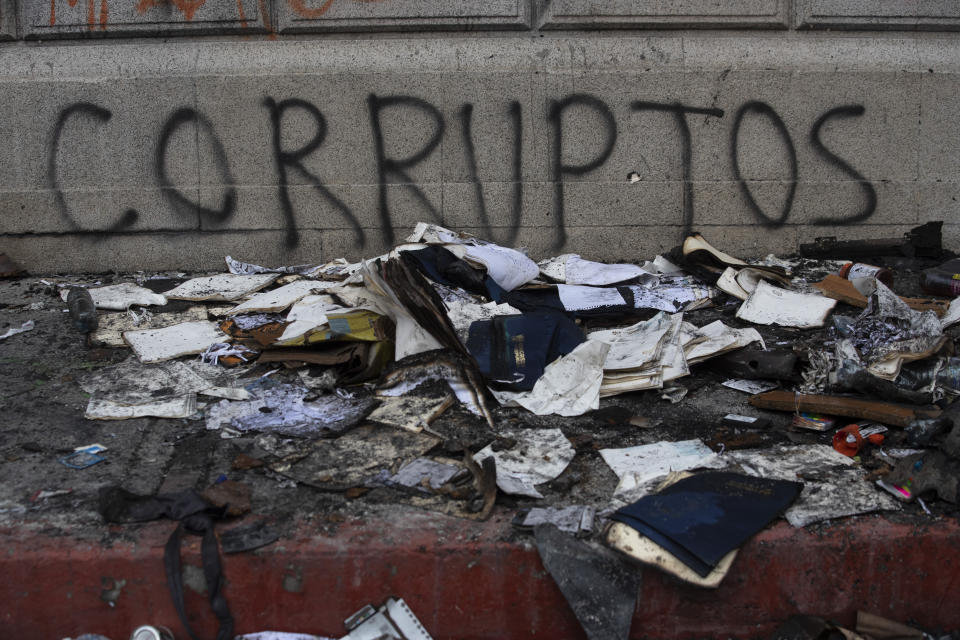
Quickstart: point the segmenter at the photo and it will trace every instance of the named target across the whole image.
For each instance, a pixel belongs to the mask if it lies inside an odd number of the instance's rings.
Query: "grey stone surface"
[[[549,29],[576,28],[681,28],[755,27],[784,28],[789,24],[788,2],[784,0],[727,0],[723,2],[708,0],[536,0],[541,7],[541,27]]]
[[[4,252],[34,273],[48,273],[72,271],[99,273],[120,269],[127,264],[130,270],[159,270],[168,269],[225,271],[224,255],[229,255],[245,261],[269,265],[288,265],[322,261],[322,241],[324,233],[311,230],[302,230],[300,244],[292,249],[285,247],[285,234],[279,230],[246,230],[215,233],[180,232],[124,234],[113,235],[107,240],[95,235],[28,235],[17,238],[15,242],[4,241]]]
[[[444,29],[455,30],[500,29],[520,29],[529,27],[529,0],[461,0],[457,2],[446,2],[442,0],[394,0],[375,2],[348,2],[344,0],[291,0],[277,3],[277,26],[281,33],[323,32],[330,31],[399,31]]]
[[[844,29],[907,29],[960,30],[960,5],[952,0],[915,0],[911,2],[886,2],[875,0],[797,0],[796,10],[798,26],[809,28]]]
[[[504,46],[476,38],[426,38],[293,42],[209,42],[0,46],[0,134],[7,143],[0,147],[0,241],[5,251],[35,269],[95,268],[99,259],[115,268],[219,268],[223,254],[249,252],[277,262],[322,250],[324,257],[375,255],[421,220],[470,229],[500,242],[529,246],[539,257],[565,249],[597,259],[640,259],[676,244],[686,226],[720,229],[728,246],[761,253],[795,251],[797,238],[819,234],[828,220],[844,232],[875,237],[873,230],[912,225],[936,215],[953,225],[960,146],[957,127],[960,43],[939,33],[837,39],[807,31],[785,37],[721,38],[714,36],[503,38]],[[282,200],[268,99],[294,105],[284,112],[278,131],[290,207]],[[378,122],[386,163],[380,167],[369,97],[404,99],[382,109]],[[692,155],[684,164],[684,131],[672,109],[677,105],[698,110],[685,116]],[[820,139],[829,153],[819,152],[811,136],[816,120],[842,107],[821,126]],[[516,113],[520,113],[520,191],[515,187]],[[326,133],[315,150],[303,152],[319,131],[312,107],[321,114]],[[444,129],[433,151],[423,154],[440,117]],[[732,142],[737,112],[746,106],[735,151]],[[464,141],[464,109],[471,109],[471,142]],[[560,149],[557,145],[555,110],[563,104]],[[55,144],[58,117],[73,107]],[[564,227],[560,227],[558,196],[562,189]],[[745,184],[761,213],[757,214],[744,194]]]
[[[17,28],[16,7],[15,0],[0,0],[0,41],[16,39],[17,35]]]
[[[239,0],[235,2],[206,2],[202,0],[141,0],[123,3],[107,0],[20,0],[20,17],[25,37],[31,39],[104,37],[138,35],[158,36],[182,33],[263,33],[268,23],[261,14],[261,7],[268,6],[255,0]]]

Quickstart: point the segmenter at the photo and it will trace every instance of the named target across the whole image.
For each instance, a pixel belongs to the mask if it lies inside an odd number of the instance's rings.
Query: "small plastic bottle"
[[[90,294],[86,289],[79,287],[72,287],[69,292],[66,300],[69,312],[74,328],[83,333],[88,333],[94,330],[98,327],[98,319],[95,304]]]
[[[840,270],[838,274],[839,276],[849,280],[871,277],[875,278],[891,289],[893,284],[893,275],[892,271],[886,268],[862,263],[857,263],[847,262]]]

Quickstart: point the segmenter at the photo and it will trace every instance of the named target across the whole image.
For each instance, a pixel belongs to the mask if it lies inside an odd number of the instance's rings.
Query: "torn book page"
[[[173,419],[182,418],[187,418],[197,413],[196,394],[190,393],[178,397],[135,405],[122,404],[108,400],[93,398],[89,400],[84,417],[91,420],[121,420],[146,417],[167,418]]]
[[[753,395],[772,390],[779,387],[779,382],[760,380],[736,379],[730,379],[720,383],[724,386],[739,391]]]
[[[86,289],[90,294],[96,308],[117,311],[124,311],[133,306],[144,306],[157,305],[162,306],[167,304],[167,298],[163,295],[155,293],[149,289],[130,283],[124,283]],[[65,288],[60,291],[61,298],[66,301],[70,288]]]
[[[669,328],[665,336],[661,351],[657,359],[648,366],[634,370],[604,371],[600,392],[601,398],[631,391],[663,388],[664,383],[689,374],[684,354],[683,344],[694,339],[694,327],[682,321],[683,313],[678,313],[665,318],[669,321]],[[684,329],[687,325],[691,329]]]
[[[863,471],[852,459],[838,452],[828,445],[815,445],[798,446],[780,445],[768,450],[740,450],[728,452],[722,457],[726,464],[753,476],[804,482],[804,488],[796,502],[783,515],[792,526],[801,527],[815,522],[864,513],[879,511],[899,510],[900,506],[895,498],[878,490],[867,480]]]
[[[355,287],[343,288],[345,295],[350,288],[356,302],[343,300],[352,306],[362,306],[390,318],[396,326],[396,360],[412,355],[436,349],[441,349],[443,345],[416,321],[391,288],[378,273],[373,263],[367,260],[361,270],[365,284],[364,288]],[[336,294],[344,299],[339,289]]]
[[[211,344],[228,341],[227,337],[219,328],[216,323],[204,321],[182,323],[160,329],[155,329],[128,331],[123,333],[124,340],[133,350],[142,363],[160,362],[186,355],[192,355],[204,352]]]
[[[219,274],[219,275],[200,277],[188,280],[165,294],[168,299],[177,300],[210,301],[232,302],[257,291],[273,283],[279,276],[274,274],[239,275],[229,274]]]
[[[732,267],[727,267],[721,274],[716,283],[717,288],[732,296],[744,301],[749,298],[750,292],[746,291],[737,281],[736,278],[738,271]]]
[[[797,293],[776,287],[764,281],[760,281],[756,289],[737,311],[736,317],[756,324],[767,325],[775,325],[800,328],[815,328],[822,327],[827,317],[836,305],[836,301],[817,294]]]
[[[562,531],[578,536],[587,536],[592,532],[597,511],[591,506],[578,505],[559,508],[551,507],[536,507],[519,511],[511,523],[520,530],[531,530],[538,525],[547,524],[552,524]]]
[[[170,361],[151,365],[142,364],[133,356],[118,364],[97,369],[80,378],[79,386],[92,397],[87,410],[89,419],[122,419],[146,416],[170,418],[188,417],[197,412],[196,394],[239,400],[247,399],[248,393],[237,381],[238,374],[197,362]]]
[[[329,491],[342,491],[353,487],[381,485],[384,469],[392,475],[400,470],[407,462],[421,457],[441,440],[425,433],[415,433],[363,424],[337,437],[317,440],[312,443],[307,456],[295,462],[281,460],[270,465],[271,470],[304,484]]]
[[[625,306],[626,302],[620,292],[615,288],[602,288],[578,285],[557,285],[558,296],[566,311],[578,311],[595,309],[610,306]]]
[[[655,489],[656,482],[672,472],[690,470],[700,468],[718,468],[724,465],[718,455],[698,439],[673,442],[663,441],[651,444],[619,449],[602,449],[598,452],[620,481],[613,496],[635,501]]]
[[[608,264],[582,259],[578,254],[566,254],[541,262],[539,266],[542,273],[555,280],[572,285],[580,285],[603,286],[638,280],[643,284],[652,284],[658,281],[657,276],[636,265],[630,264]]]
[[[668,316],[661,312],[652,318],[621,329],[594,331],[587,336],[592,340],[596,340],[610,345],[603,367],[604,372],[639,369],[650,366],[659,360],[673,324]]]
[[[320,267],[316,265],[298,265],[273,268],[269,268],[250,263],[245,263],[234,259],[228,255],[225,259],[229,272],[236,275],[277,274],[291,274],[306,275],[314,272]]]
[[[330,295],[319,294],[306,296],[297,301],[290,309],[286,317],[288,324],[277,342],[282,344],[300,337],[313,330],[328,324],[328,314],[346,312],[351,309],[339,305]]]
[[[387,484],[405,487],[428,493],[432,490],[437,490],[458,476],[468,472],[462,464],[450,464],[433,460],[428,458],[418,458],[403,466],[400,470],[386,481]]]
[[[414,432],[420,432],[429,425],[453,404],[454,398],[450,395],[436,397],[406,396],[382,398],[380,406],[367,416],[368,421],[375,422]]]
[[[465,259],[486,266],[488,276],[507,291],[511,291],[522,285],[536,278],[539,274],[539,269],[534,261],[524,254],[517,250],[486,243],[480,244],[466,245]]]
[[[298,280],[270,291],[256,294],[230,310],[230,315],[243,313],[262,312],[281,312],[308,295],[314,294],[341,285],[337,282],[310,280]]]
[[[899,376],[902,363],[930,357],[952,343],[943,333],[941,322],[932,311],[919,312],[912,309],[887,287],[877,280],[871,280],[876,286],[865,311],[846,327],[843,340],[838,341],[835,354],[843,360],[851,360],[864,364],[871,375],[887,380],[894,380]]]
[[[703,339],[691,341],[685,349],[686,362],[690,365],[696,364],[724,353],[745,347],[754,342],[759,342],[762,348],[766,348],[762,337],[756,329],[752,328],[739,329],[726,326],[718,320],[696,329],[696,337]]]
[[[719,295],[719,291],[715,288],[703,284],[688,276],[670,276],[661,278],[659,282],[652,286],[626,285],[633,297],[633,307],[639,309],[655,309],[673,313],[683,310],[694,309],[709,303],[711,299]]]
[[[544,498],[534,486],[553,480],[563,472],[575,456],[575,450],[568,440],[559,429],[518,429],[501,431],[501,437],[516,439],[516,444],[508,449],[494,450],[492,443],[474,455],[474,460],[480,465],[487,457],[493,457],[496,462],[497,486],[506,493],[529,496],[535,498]]]
[[[419,222],[410,236],[406,239],[408,243],[442,244],[457,257],[485,266],[488,276],[506,291],[511,291],[539,276],[539,268],[536,263],[520,251],[490,243],[465,233],[456,233],[434,224]]]
[[[469,362],[461,355],[450,351],[440,351],[436,353],[419,354],[397,365],[384,373],[376,390],[377,397],[395,397],[407,394],[424,384],[434,381],[444,382],[448,385],[462,405],[472,413],[484,417],[493,429],[493,423],[483,391],[482,381]]]
[[[940,319],[942,330],[960,321],[960,298],[956,298],[951,301],[947,311]]]
[[[153,329],[159,329],[179,323],[197,321],[204,321],[208,319],[207,309],[203,306],[194,306],[181,313],[164,312],[152,313],[146,310],[136,313],[132,310],[124,313],[105,313],[99,315],[98,328],[89,335],[90,344],[98,346],[127,347],[127,343],[123,339],[122,333],[126,331]]]
[[[304,387],[280,383],[274,384],[265,383],[256,389],[250,389],[252,399],[245,401],[222,401],[209,407],[206,419],[206,429],[229,428],[239,432],[258,431],[273,433],[289,437],[319,437],[329,434],[336,434],[356,425],[366,417],[378,403],[374,398],[344,398],[336,394],[322,396],[312,401],[304,399],[311,393]]]
[[[2,334],[0,334],[0,340],[2,340],[12,336],[32,330],[35,328],[35,323],[32,319],[22,323],[20,327],[10,327]]]
[[[604,343],[589,339],[576,347],[573,351],[549,364],[535,384],[533,390],[524,392],[491,391],[501,404],[521,406],[538,415],[554,414],[564,416],[576,416],[599,408],[600,389],[603,378],[603,364],[610,346]]]
[[[521,311],[507,303],[498,304],[494,302],[484,303],[477,303],[459,300],[445,301],[447,308],[447,315],[463,345],[467,343],[470,325],[474,322],[484,320],[490,320],[497,316],[510,315],[521,315]]]

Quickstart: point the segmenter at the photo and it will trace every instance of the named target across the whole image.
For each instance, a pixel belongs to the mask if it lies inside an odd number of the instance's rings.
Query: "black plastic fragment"
[[[627,640],[629,634],[641,580],[640,572],[625,564],[610,552],[590,545],[560,531],[553,524],[535,526],[534,532],[536,545],[543,564],[557,584],[590,640]]]

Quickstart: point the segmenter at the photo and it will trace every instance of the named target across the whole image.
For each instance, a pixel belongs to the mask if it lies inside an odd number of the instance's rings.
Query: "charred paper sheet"
[[[544,497],[534,486],[552,480],[560,475],[573,459],[575,455],[575,449],[559,429],[524,429],[520,430],[504,430],[501,435],[517,440],[512,448],[495,451],[493,445],[489,445],[474,455],[474,459],[479,465],[488,457],[492,457],[496,460],[497,486],[506,493],[541,498]]]
[[[222,401],[209,407],[205,424],[208,429],[228,428],[241,432],[255,431],[274,433],[290,437],[317,437],[337,433],[356,425],[366,417],[378,403],[373,397],[344,398],[336,394],[325,395],[309,402],[305,398],[312,392],[298,385],[265,383],[258,388],[251,389],[252,400],[233,402]]]
[[[273,470],[297,481],[323,490],[340,491],[355,487],[376,486],[384,470],[392,475],[401,469],[406,463],[422,456],[441,440],[433,436],[368,425],[356,428],[337,438],[315,441],[307,457],[291,464],[285,461],[270,465]]]
[[[722,457],[728,464],[737,466],[747,474],[762,477],[804,482],[804,488],[800,496],[783,516],[795,527],[801,527],[817,522],[847,516],[878,511],[899,510],[900,506],[895,498],[879,490],[865,480],[863,471],[857,467],[854,461],[826,445],[786,446],[781,445],[770,450],[732,451]]]

